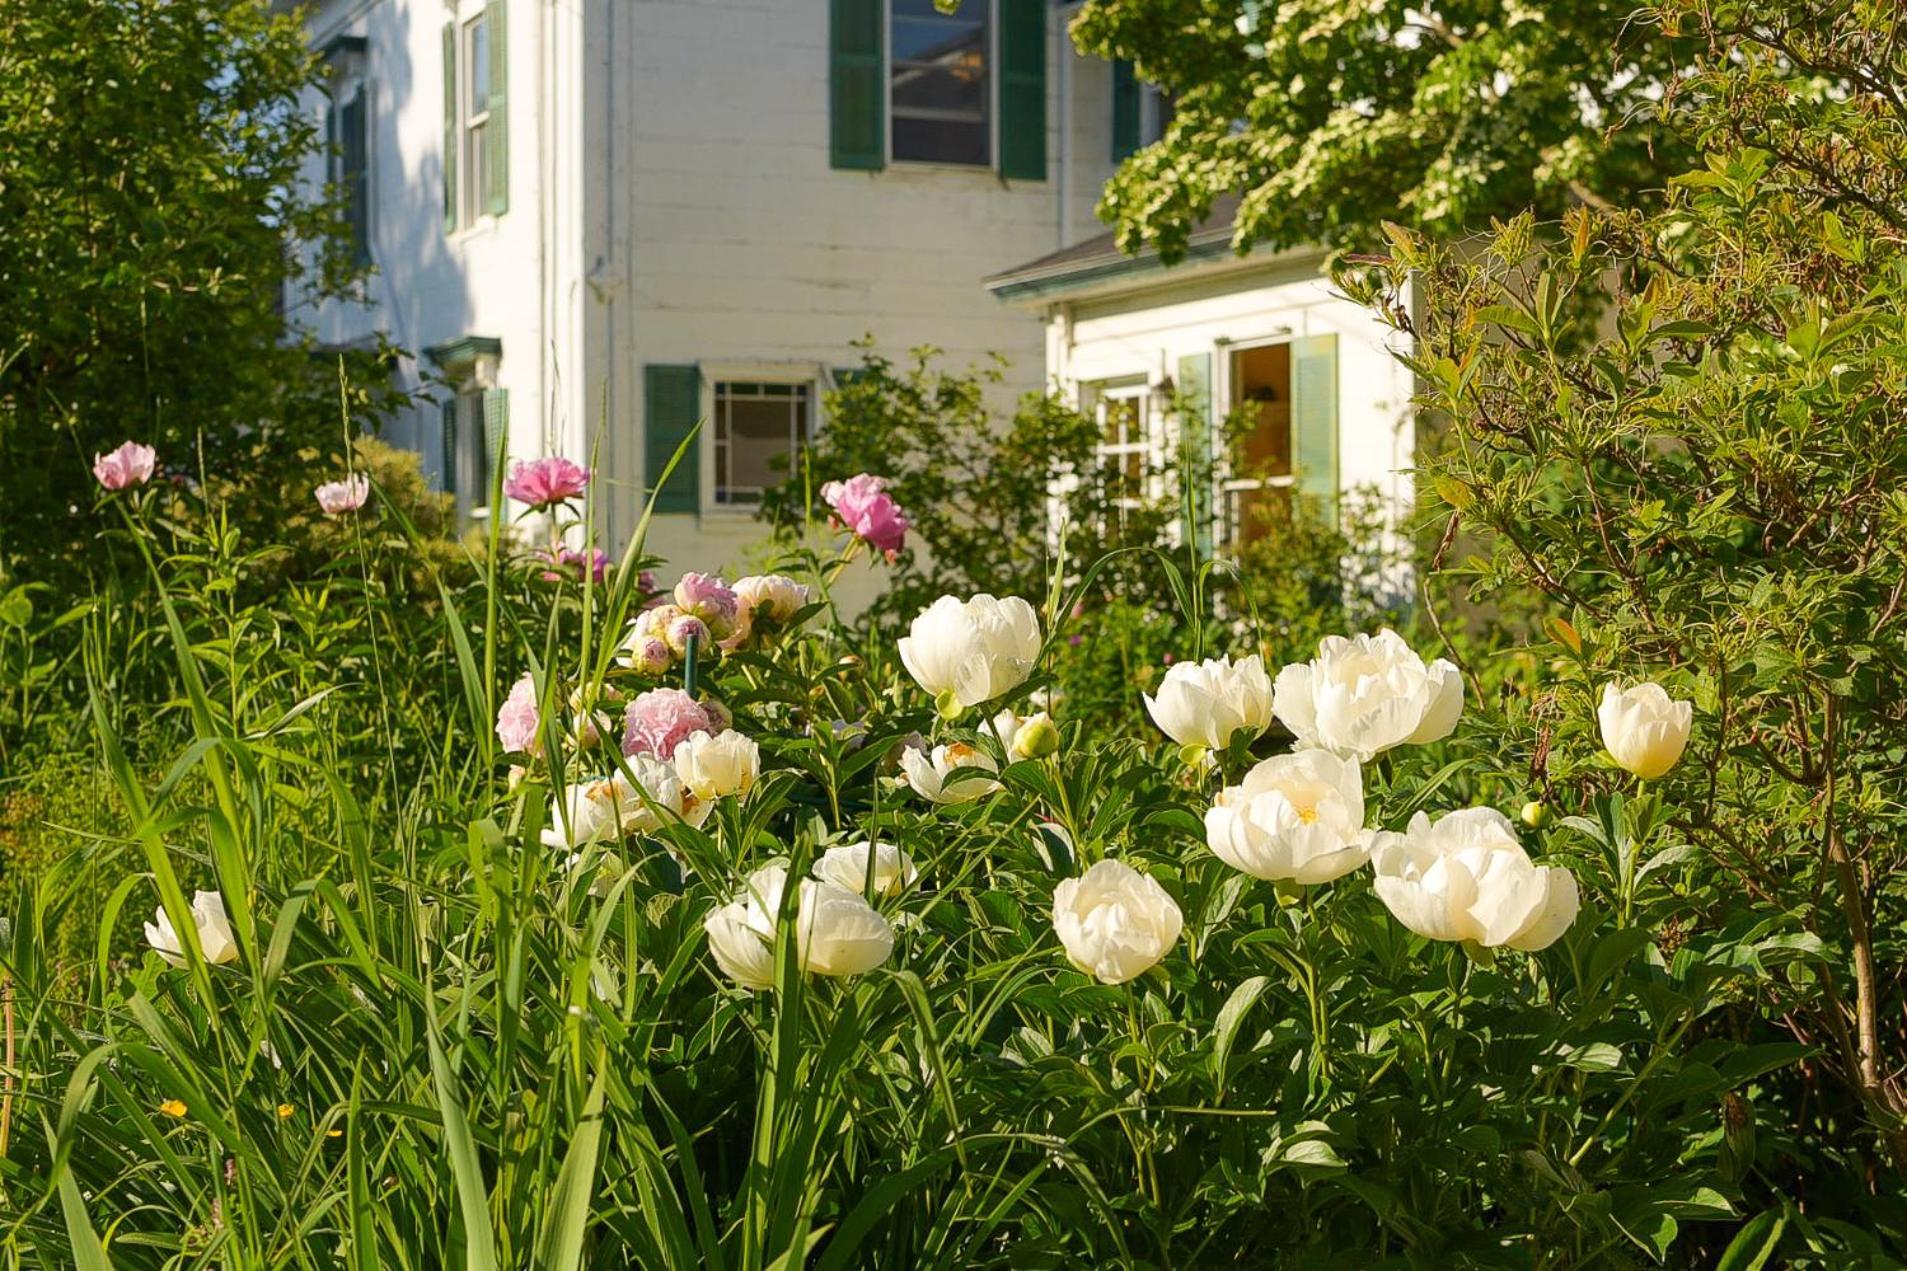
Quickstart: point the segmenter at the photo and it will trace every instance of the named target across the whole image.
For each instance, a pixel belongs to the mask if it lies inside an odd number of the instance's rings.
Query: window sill
[[[447,234],[447,242],[457,244],[486,235],[494,231],[501,219],[497,214],[484,213],[468,224],[461,225]]]
[[[887,170],[903,172],[929,174],[961,174],[998,180],[1004,180],[995,164],[966,164],[962,163],[889,159],[886,164]]]

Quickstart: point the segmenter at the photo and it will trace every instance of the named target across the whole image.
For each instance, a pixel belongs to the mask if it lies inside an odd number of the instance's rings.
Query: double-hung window
[[[1047,65],[1055,22],[1050,0],[964,0],[949,14],[930,0],[829,0],[830,104],[830,163],[836,169],[876,171],[893,164],[925,164],[990,170],[1007,179],[1042,181],[1047,169]]]
[[[713,385],[712,442],[714,464],[713,501],[718,506],[751,507],[760,503],[764,492],[786,480],[810,434],[814,396],[812,383],[718,381]]]
[[[507,94],[507,0],[460,0],[452,7],[443,34],[444,95],[444,206],[446,229],[453,230],[474,224],[484,215],[501,215],[508,207]]]

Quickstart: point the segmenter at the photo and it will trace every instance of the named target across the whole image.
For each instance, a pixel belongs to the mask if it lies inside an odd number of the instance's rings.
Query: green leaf
[[[442,1045],[434,1013],[428,1009],[427,1039],[433,1082],[443,1123],[443,1132],[463,1224],[467,1271],[497,1271],[493,1234],[489,1222],[487,1193],[455,1079]]]

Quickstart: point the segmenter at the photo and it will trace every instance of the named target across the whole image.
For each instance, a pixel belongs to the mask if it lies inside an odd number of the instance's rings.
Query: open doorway
[[[1292,347],[1289,341],[1234,349],[1229,355],[1229,454],[1224,490],[1225,540],[1236,545],[1264,538],[1269,524],[1289,518],[1294,480]]]

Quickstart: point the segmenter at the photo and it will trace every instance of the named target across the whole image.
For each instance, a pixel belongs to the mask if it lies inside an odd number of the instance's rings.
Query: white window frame
[[[976,173],[996,173],[999,166],[999,28],[997,8],[993,0],[965,0],[982,8],[986,34],[986,82],[982,100],[986,118],[988,154],[984,162],[976,164],[895,157],[894,149],[893,66],[894,19],[893,0],[884,0],[883,25],[882,108],[887,164],[898,167]]]
[[[704,434],[706,444],[700,445],[700,478],[702,515],[754,517],[760,503],[718,502],[717,425],[717,388],[724,384],[781,384],[806,387],[808,394],[807,442],[811,444],[821,436],[825,421],[822,398],[834,385],[831,371],[815,362],[765,361],[701,361],[701,413],[707,423]],[[789,478],[798,474],[791,466]]]

